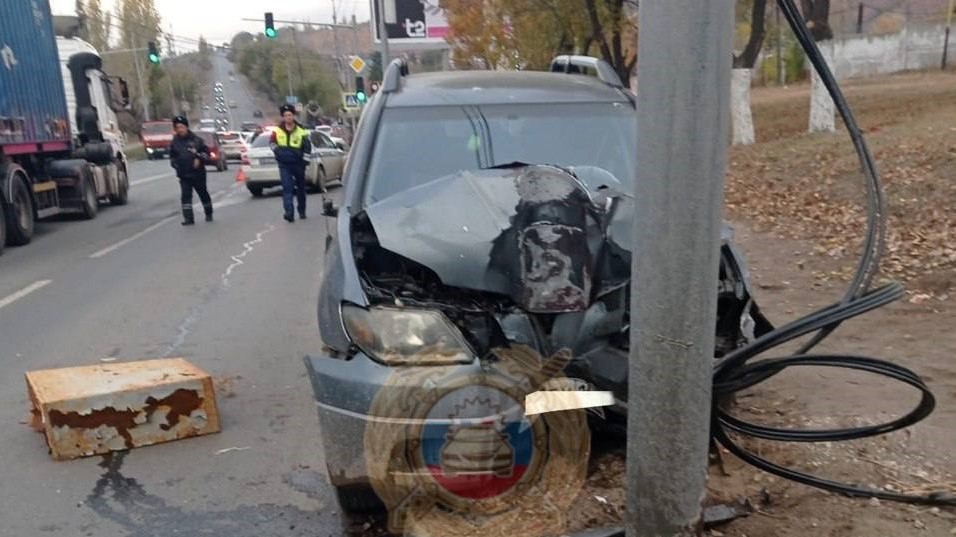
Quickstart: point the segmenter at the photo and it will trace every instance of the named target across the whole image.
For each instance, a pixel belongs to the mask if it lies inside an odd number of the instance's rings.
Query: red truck
[[[157,121],[144,122],[141,127],[140,137],[146,152],[148,159],[161,158],[165,155],[168,155],[170,146],[173,139],[174,133],[171,120],[161,120]]]

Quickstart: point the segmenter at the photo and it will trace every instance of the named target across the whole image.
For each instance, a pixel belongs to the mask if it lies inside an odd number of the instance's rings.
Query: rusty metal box
[[[220,423],[212,379],[207,373],[181,358],[173,358],[64,368],[27,372],[26,378],[33,414],[33,426],[45,434],[53,459],[63,460],[127,449],[219,432]]]

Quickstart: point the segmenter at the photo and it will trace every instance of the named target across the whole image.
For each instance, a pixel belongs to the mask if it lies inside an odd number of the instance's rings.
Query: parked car
[[[347,151],[349,146],[345,139],[335,135],[335,129],[330,125],[321,125],[315,127],[315,131],[322,133],[332,140],[332,142],[342,149]]]
[[[246,187],[253,196],[261,197],[266,189],[281,186],[279,169],[270,145],[271,139],[271,132],[274,126],[264,130],[253,138],[246,151],[242,156],[242,167],[245,177]],[[314,192],[320,190],[320,185],[325,185],[327,181],[324,164],[321,158],[322,151],[314,148],[312,153],[308,157],[308,162],[306,170],[306,182],[310,191]]]
[[[238,107],[237,103],[234,101],[230,101],[229,104],[229,108],[234,109]]]
[[[231,131],[224,131],[217,133],[223,151],[227,159],[232,159],[237,160],[241,159],[242,153],[244,146],[244,140],[239,132]]]
[[[310,136],[313,153],[317,155],[322,167],[322,173],[325,177],[325,182],[340,181],[342,177],[348,153],[346,148],[343,143],[335,141],[323,133],[319,132],[313,132]]]
[[[218,136],[215,132],[205,131],[199,131],[197,134],[203,139],[209,151],[209,158],[207,162],[207,166],[214,166],[218,172],[222,172],[228,170],[228,163]]]
[[[410,75],[400,59],[388,66],[381,89],[365,108],[344,178],[345,189],[340,209],[326,204],[326,214],[338,218],[326,254],[318,303],[318,322],[323,349],[305,360],[317,403],[327,473],[344,511],[363,511],[376,503],[380,487],[400,487],[420,473],[456,490],[460,499],[469,485],[447,467],[455,416],[474,405],[467,418],[475,424],[499,424],[508,431],[509,450],[488,449],[490,455],[534,452],[536,433],[520,436],[518,431],[534,429],[523,416],[523,396],[509,403],[464,389],[442,388],[443,379],[507,379],[510,370],[500,370],[499,350],[525,346],[544,360],[564,348],[571,352],[554,370],[584,386],[580,390],[613,392],[613,402],[596,421],[600,426],[620,429],[626,425],[628,375],[629,311],[634,199],[630,197],[637,164],[634,150],[637,133],[636,96],[624,88],[612,69],[595,58],[565,58],[604,77],[523,71],[459,71]],[[721,253],[715,357],[724,355],[772,329],[753,299],[746,266],[726,227]],[[471,482],[472,488],[510,475],[516,458],[510,457],[508,472],[483,472]],[[415,438],[369,436],[368,428],[381,423],[384,431],[413,431]],[[418,408],[437,408],[433,414],[402,414]],[[370,441],[381,442],[381,452],[366,452]]]
[[[346,147],[351,146],[351,134],[350,129],[343,125],[320,125],[315,127],[314,129],[324,133],[333,139],[333,141],[342,141]]]

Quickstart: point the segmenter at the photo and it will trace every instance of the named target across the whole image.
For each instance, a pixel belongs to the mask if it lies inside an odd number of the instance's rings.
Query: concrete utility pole
[[[722,198],[728,141],[734,0],[647,0],[640,5],[638,121],[641,128],[637,146],[637,160],[635,240],[632,267],[631,357],[629,367],[626,530],[629,537],[667,537],[700,535],[707,474]]]
[[[386,15],[385,8],[385,0],[376,0],[376,2],[378,13],[377,21],[380,38],[380,50],[382,61],[381,69],[383,76],[389,61],[389,50],[387,29],[385,19]]]

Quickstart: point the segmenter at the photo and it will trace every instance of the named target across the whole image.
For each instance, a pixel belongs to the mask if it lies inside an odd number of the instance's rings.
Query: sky
[[[263,28],[262,22],[241,21],[242,17],[262,19],[264,8],[271,10],[276,19],[331,23],[334,3],[340,20],[349,20],[354,13],[359,21],[369,20],[370,0],[153,0],[162,18],[164,31],[193,40],[193,42],[178,44],[176,48],[195,49],[194,42],[201,34],[211,43],[228,42],[239,31],[261,32]],[[49,0],[54,14],[73,14],[75,6],[75,0]],[[112,11],[117,0],[101,0],[102,5]]]

